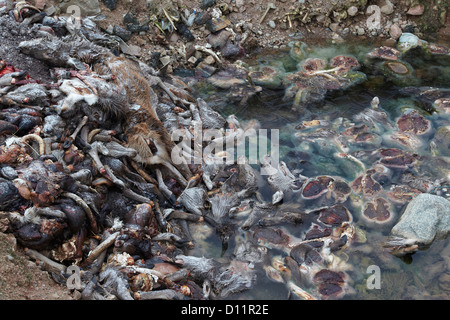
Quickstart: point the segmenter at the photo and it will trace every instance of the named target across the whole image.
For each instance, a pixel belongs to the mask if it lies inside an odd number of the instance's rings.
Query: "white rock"
[[[420,38],[415,35],[411,33],[402,33],[398,41],[397,48],[403,53],[407,51],[420,45]]]
[[[198,59],[194,56],[191,56],[188,60],[189,63],[194,64],[196,63]]]
[[[348,8],[347,11],[348,15],[351,16],[355,16],[358,12],[358,8],[354,6],[352,6]]]
[[[399,221],[393,228],[391,231],[391,236],[407,239],[415,242],[415,243],[427,246],[431,244],[435,240],[444,239],[450,234],[450,202],[442,197],[424,193],[425,194],[420,194],[409,203],[406,208]]]

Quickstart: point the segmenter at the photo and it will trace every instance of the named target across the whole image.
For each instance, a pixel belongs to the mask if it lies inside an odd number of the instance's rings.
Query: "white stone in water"
[[[415,35],[411,33],[403,33],[398,40],[397,49],[404,53],[405,52],[420,45],[420,38]]]
[[[444,198],[439,196],[424,193],[417,196],[409,203],[397,224],[391,229],[391,236],[405,239],[420,245],[427,246],[431,245],[434,240],[445,239],[450,233],[450,202]]]

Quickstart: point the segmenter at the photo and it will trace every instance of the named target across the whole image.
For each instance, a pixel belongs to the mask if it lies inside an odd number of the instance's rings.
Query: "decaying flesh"
[[[413,168],[418,157],[402,150],[375,150],[371,156],[377,160],[376,167],[366,169],[366,162],[349,152],[355,145],[376,146],[379,138],[394,127],[374,97],[371,107],[352,117],[357,124],[347,125],[346,121],[311,120],[300,123],[297,138],[311,142],[330,143],[340,151],[334,157],[347,159],[357,164],[361,170],[353,184],[321,173],[311,177],[302,176],[299,169],[291,171],[285,161],[274,164],[268,156],[259,165],[268,172],[267,181],[273,192],[272,199],[263,199],[259,192],[259,175],[245,157],[230,165],[225,163],[230,153],[217,151],[214,147],[241,140],[259,124],[241,125],[235,116],[223,117],[203,100],[193,98],[191,89],[174,75],[163,75],[144,64],[125,55],[116,56],[96,43],[109,40],[107,36],[96,38],[90,22],[85,20],[79,34],[70,28],[71,20],[67,22],[72,35],[66,38],[52,36],[24,42],[19,46],[21,51],[57,67],[53,72],[57,83],[42,85],[38,83],[17,83],[24,73],[12,73],[0,80],[1,102],[12,108],[23,107],[31,101],[44,107],[28,110],[27,116],[33,116],[36,109],[49,117],[28,132],[7,140],[20,128],[6,121],[0,123],[0,136],[5,138],[0,155],[2,186],[16,188],[19,202],[13,221],[22,228],[19,233],[29,240],[41,233],[64,230],[58,244],[52,252],[55,259],[66,262],[58,249],[77,251],[73,259],[82,269],[82,297],[88,299],[155,299],[226,298],[252,287],[259,270],[265,270],[270,278],[286,285],[290,293],[304,299],[337,297],[344,292],[347,279],[340,270],[348,267],[335,254],[352,245],[355,234],[352,215],[343,203],[356,194],[376,202],[383,192],[379,177],[393,169]],[[360,66],[353,57],[338,56],[331,60],[329,69],[320,59],[306,61],[297,77],[334,88],[344,74]],[[189,256],[189,252],[196,244],[190,232],[192,224],[205,224],[223,243],[221,259]],[[396,139],[413,145],[407,134],[428,134],[428,123],[420,117],[402,117],[396,123],[400,132]],[[172,161],[173,142],[171,134],[178,130],[184,133],[182,163]],[[218,137],[199,145],[193,145],[196,128],[218,130]],[[28,254],[54,270],[64,273],[63,267],[31,249]],[[415,249],[414,244],[407,246],[394,239],[389,244],[401,253]],[[197,148],[208,152],[193,166],[189,152]],[[204,47],[195,48],[212,55],[218,65],[223,62],[214,52]],[[384,49],[373,54],[395,56],[396,52]],[[270,261],[270,250],[283,253],[285,258],[275,257]],[[231,254],[224,254],[232,240],[237,244]],[[308,279],[318,287],[314,290],[303,286]],[[332,204],[323,207],[319,199],[326,197]],[[407,196],[409,191],[397,190],[396,196]],[[293,227],[305,228],[295,234],[288,231]],[[296,97],[301,99],[301,89],[294,87]],[[295,201],[298,206],[290,208],[287,201]],[[5,118],[14,112],[2,110]],[[76,234],[67,236],[68,229]]]

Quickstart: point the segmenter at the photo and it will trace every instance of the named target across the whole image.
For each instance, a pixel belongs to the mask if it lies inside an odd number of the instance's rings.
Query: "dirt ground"
[[[72,300],[73,298],[70,291],[63,286],[56,283],[46,271],[42,271],[36,262],[30,261],[24,253],[23,249],[17,246],[13,234],[0,233],[0,300]]]
[[[269,12],[261,24],[259,21],[267,7],[267,0],[250,0],[240,1],[225,0],[221,2],[228,6],[227,18],[235,26],[241,23],[251,29],[252,40],[261,46],[270,47],[279,47],[286,44],[294,38],[300,38],[306,41],[332,39],[334,31],[312,23],[308,25],[293,20],[290,28],[286,13],[293,12],[295,0],[287,0],[273,1],[277,8]],[[0,232],[0,300],[69,300],[77,298],[66,287],[56,283],[47,272],[41,270],[39,266],[24,254],[23,248],[16,244],[14,236]],[[152,28],[146,35],[133,35],[129,43],[139,47],[142,52],[141,58],[146,62],[150,60],[153,52],[158,51],[163,55],[172,53],[187,43],[179,33],[163,36],[156,28]],[[119,0],[116,10],[110,12],[101,1],[101,9],[106,18],[97,24],[106,30],[110,25],[116,25],[124,27],[123,16],[128,12],[133,12],[139,21],[144,21],[148,18],[145,0]],[[196,43],[204,45],[209,32],[202,26],[195,26],[190,30],[196,38]],[[343,29],[364,23],[367,18],[364,14],[360,14],[339,24],[339,28]],[[179,8],[186,9],[198,8],[202,0],[178,0],[177,4]],[[399,4],[390,18],[397,16],[405,17],[406,6]],[[442,35],[450,35],[450,18],[447,14],[448,26],[442,30]],[[378,4],[384,4],[385,0],[371,2]],[[12,36],[10,41],[17,41],[21,39]],[[47,1],[47,4],[57,3],[61,1]],[[36,69],[42,76],[41,69]],[[395,4],[401,2],[392,0]],[[387,20],[381,20],[382,25]],[[274,22],[269,26],[269,20]],[[16,55],[13,51],[10,55]],[[34,63],[31,59],[28,63]]]

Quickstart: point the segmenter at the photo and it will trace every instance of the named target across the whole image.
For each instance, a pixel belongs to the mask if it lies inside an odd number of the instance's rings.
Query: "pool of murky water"
[[[365,145],[357,144],[350,147],[349,153],[395,147],[413,152],[423,157],[415,167],[406,169],[393,169],[388,179],[380,181],[382,188],[389,191],[392,186],[401,184],[402,175],[409,170],[432,179],[441,179],[448,170],[448,162],[435,161],[430,143],[437,129],[449,125],[450,116],[427,109],[413,94],[409,95],[402,91],[407,85],[396,85],[386,79],[381,72],[373,72],[373,66],[366,58],[367,54],[376,47],[376,43],[330,44],[310,46],[307,56],[330,59],[338,55],[350,55],[356,57],[361,64],[360,70],[367,76],[366,80],[348,89],[328,92],[323,100],[292,109],[293,101],[284,97],[285,90],[265,88],[241,104],[227,98],[227,92],[232,89],[219,90],[199,83],[195,86],[199,95],[224,116],[233,114],[243,123],[255,119],[259,121],[261,128],[280,130],[280,160],[285,162],[290,170],[308,177],[326,176],[339,177],[350,183],[362,173],[359,165],[351,161],[340,160],[334,155],[341,150],[329,139],[308,139],[308,131],[301,131],[298,126],[304,121],[322,120],[328,123],[346,123],[351,126],[354,116],[370,108],[374,97],[379,97],[379,106],[388,116],[389,122],[395,126],[395,121],[408,109],[418,110],[431,124],[433,132],[420,137],[421,144],[400,145],[387,138],[392,131],[383,127],[379,144]],[[359,234],[358,240],[344,250],[336,252],[338,270],[346,274],[345,294],[339,299],[448,299],[450,295],[450,239],[437,241],[429,248],[403,258],[395,257],[383,248],[383,242],[398,219],[407,202],[393,203],[392,218],[385,224],[369,222],[361,216],[360,196],[353,194],[341,204],[346,206],[352,214],[353,222]],[[414,88],[427,87],[450,88],[450,56],[419,56],[413,52],[404,58],[415,70]],[[230,241],[227,251],[222,255],[221,241],[216,233],[207,225],[199,224],[193,232],[197,242],[194,254],[223,260],[232,259],[235,246],[250,236],[248,231],[238,230]],[[285,283],[269,277],[263,263],[255,266],[255,282],[251,289],[231,296],[231,298],[250,299],[283,299],[296,298],[289,291]],[[257,54],[243,61],[249,66],[282,62],[287,72],[294,71],[297,61],[292,61],[287,49]],[[298,195],[281,204],[303,210],[311,210],[324,204],[318,200],[304,200]],[[306,220],[296,225],[289,224],[280,226],[296,237],[302,238],[310,226]],[[284,250],[268,245],[269,266],[274,259],[285,257],[288,253]],[[273,192],[263,178],[259,190],[264,199],[270,202]],[[444,195],[450,193],[450,189],[440,188],[433,191]],[[314,292],[310,283],[305,282],[303,289]],[[371,164],[366,158],[362,158],[363,164],[369,168]],[[299,132],[307,133],[296,137]]]

